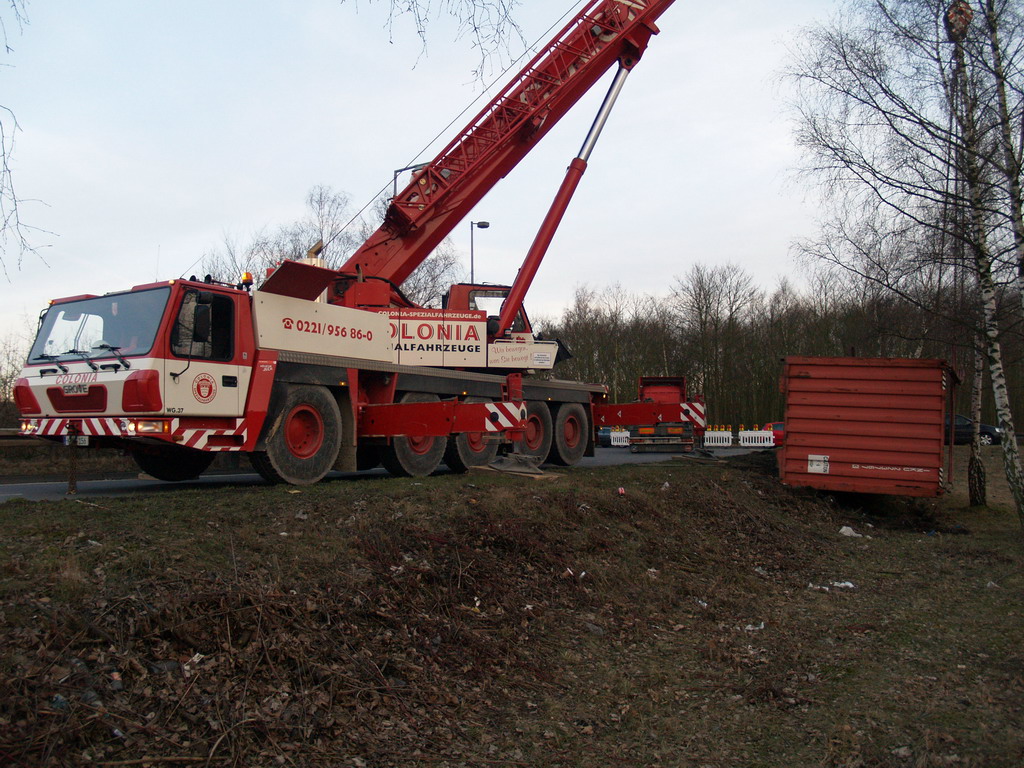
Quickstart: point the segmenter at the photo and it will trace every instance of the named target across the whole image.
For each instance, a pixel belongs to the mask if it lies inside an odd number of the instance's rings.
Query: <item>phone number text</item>
[[[304,333],[308,333],[333,337],[372,341],[373,337],[373,331],[354,327],[349,327],[315,321],[295,320],[288,318],[282,320],[285,330],[292,330]]]

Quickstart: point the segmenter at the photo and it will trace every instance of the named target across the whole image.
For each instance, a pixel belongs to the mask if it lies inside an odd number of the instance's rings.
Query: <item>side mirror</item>
[[[211,305],[207,304],[197,304],[195,308],[193,327],[193,341],[201,343],[206,343],[210,341],[212,321]]]

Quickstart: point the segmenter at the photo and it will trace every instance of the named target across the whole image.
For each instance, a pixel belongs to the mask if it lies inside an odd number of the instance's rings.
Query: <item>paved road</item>
[[[132,478],[80,481],[76,496],[67,496],[67,482],[44,482],[0,484],[0,502],[15,498],[31,500],[55,500],[74,498],[85,500],[106,497],[167,492],[191,488],[213,488],[259,484],[264,482],[257,474],[250,472],[242,472],[235,474],[211,474],[192,481],[173,483],[150,479]],[[588,467],[610,466],[633,463],[647,463],[671,460],[672,453],[646,453],[634,454],[625,449],[607,448],[598,448],[594,457],[588,457],[581,460],[579,466]],[[348,481],[387,476],[383,468],[359,473],[331,473],[326,481]],[[716,449],[713,453],[719,456],[734,455],[748,452],[752,449]]]

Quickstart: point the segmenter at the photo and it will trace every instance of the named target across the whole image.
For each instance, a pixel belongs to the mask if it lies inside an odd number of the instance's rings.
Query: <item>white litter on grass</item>
[[[848,526],[843,526],[839,531],[840,534],[844,536],[857,538],[861,538],[864,536],[856,532],[852,527]]]
[[[186,662],[182,665],[185,677],[189,677],[196,673],[196,668],[205,657],[204,654],[196,653]]]
[[[744,629],[748,632],[760,631],[765,628],[765,624],[762,620],[758,625],[748,624]]]
[[[829,586],[821,585],[817,585],[809,582],[807,588],[811,590],[825,592],[829,592],[831,588],[840,589],[857,589],[856,585],[851,581],[838,582],[832,581]]]

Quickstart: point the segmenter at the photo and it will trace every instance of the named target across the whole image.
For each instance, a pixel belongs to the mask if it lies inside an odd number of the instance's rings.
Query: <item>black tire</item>
[[[308,485],[320,480],[331,470],[339,454],[341,436],[340,432],[341,416],[336,400],[325,387],[307,385],[286,385],[273,397],[265,433],[266,450],[250,454],[251,462],[258,473],[271,483],[283,482],[295,485]]]
[[[985,446],[993,445],[995,441],[992,435],[988,433],[979,433],[979,441],[981,445],[987,445]]]
[[[552,463],[564,466],[572,466],[578,463],[586,451],[588,440],[589,421],[585,408],[579,403],[563,403],[558,408],[554,417],[553,437],[548,459]]]
[[[160,480],[175,482],[194,479],[203,473],[215,459],[217,453],[200,451],[173,445],[162,447],[150,447],[140,448],[132,452],[133,459],[142,471]]]
[[[534,459],[538,465],[544,462],[550,453],[553,437],[552,417],[548,407],[545,402],[531,401],[526,404],[527,413],[525,431],[519,450],[520,454]]]
[[[499,441],[495,439],[487,439],[488,433],[460,433],[449,437],[447,448],[444,455],[444,462],[453,472],[464,473],[471,467],[488,465],[495,459],[499,446]],[[492,402],[486,398],[467,397],[465,403],[481,403]]]
[[[437,469],[443,458],[448,444],[448,437],[395,437],[391,439],[390,444],[381,450],[381,462],[391,475],[402,477],[421,477],[429,475]],[[439,402],[438,396],[432,394],[411,392],[403,394],[399,403],[424,403]]]

